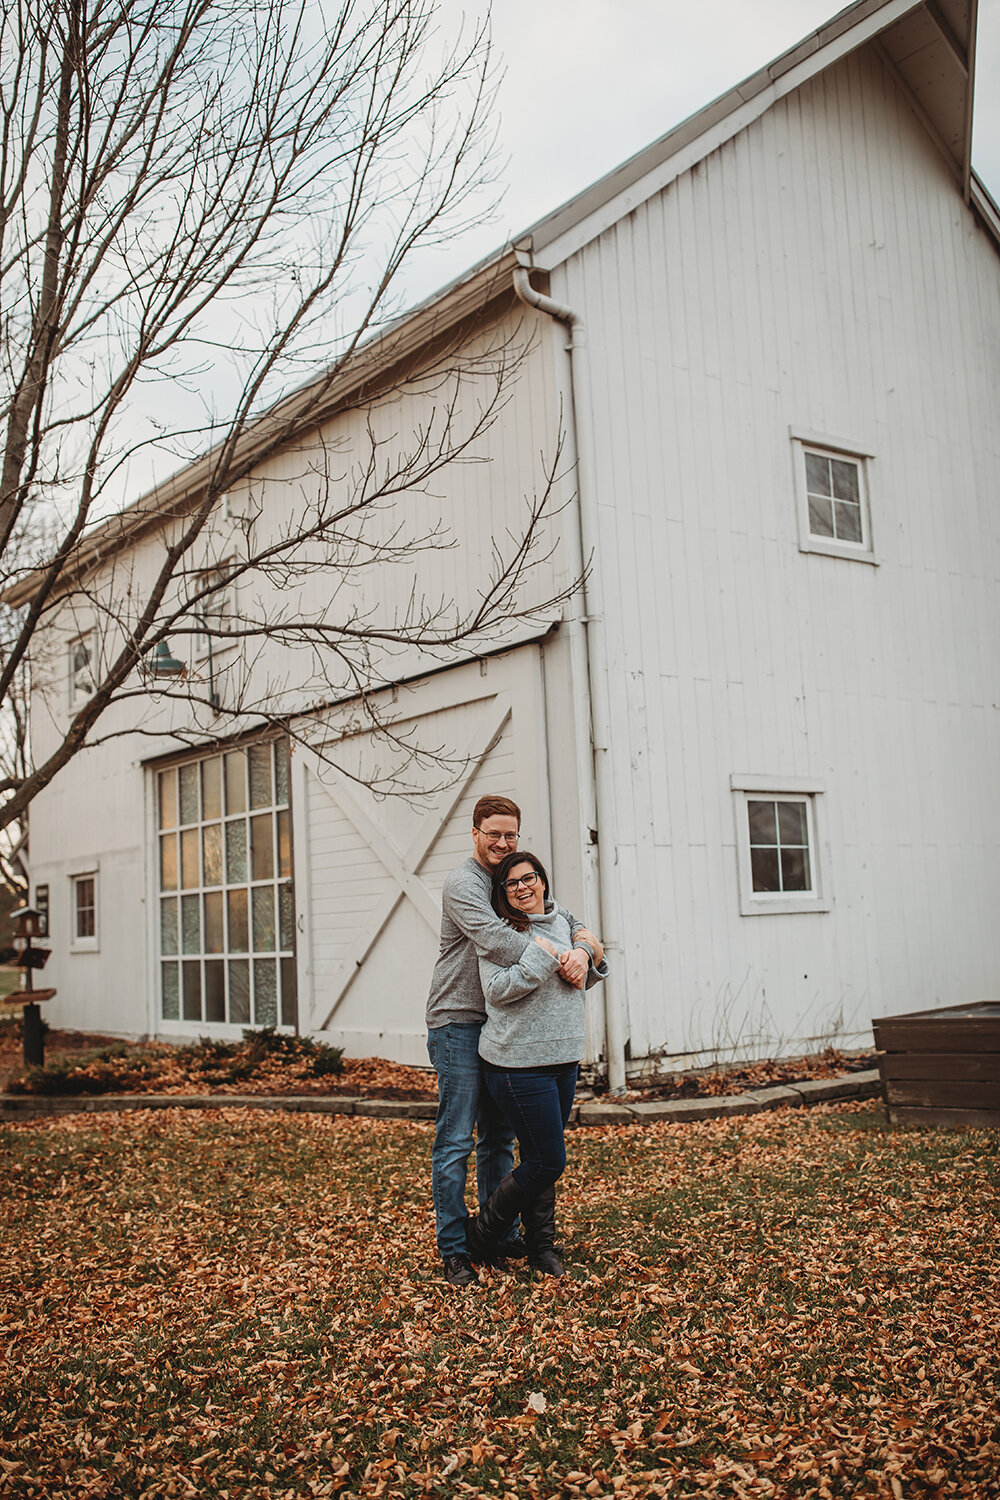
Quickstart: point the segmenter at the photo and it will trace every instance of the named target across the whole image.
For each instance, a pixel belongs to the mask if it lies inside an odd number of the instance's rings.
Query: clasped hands
[[[585,983],[590,964],[590,957],[582,948],[576,947],[560,952],[550,940],[540,934],[536,934],[535,941],[547,951],[559,959],[558,971],[562,979],[572,987],[582,989]],[[603,946],[593,933],[586,929],[579,929],[575,935],[574,943],[586,943],[593,949],[595,965],[600,963],[603,957]]]

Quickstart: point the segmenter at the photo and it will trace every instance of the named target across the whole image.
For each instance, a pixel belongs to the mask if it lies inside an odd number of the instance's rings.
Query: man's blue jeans
[[[493,1103],[484,1082],[477,1045],[483,1022],[470,1025],[449,1024],[428,1031],[428,1053],[438,1079],[438,1104],[432,1162],[432,1184],[438,1247],[443,1258],[467,1253],[465,1228],[469,1215],[464,1201],[468,1159],[475,1144],[478,1202],[481,1207],[512,1168],[514,1133]]]
[[[530,1199],[555,1185],[566,1166],[565,1130],[572,1108],[579,1065],[574,1062],[549,1067],[504,1069],[484,1062],[484,1075],[491,1096],[515,1131],[519,1147],[520,1163],[513,1173],[515,1182]]]

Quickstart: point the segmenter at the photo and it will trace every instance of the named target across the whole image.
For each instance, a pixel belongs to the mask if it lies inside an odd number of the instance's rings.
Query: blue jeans
[[[521,1161],[512,1175],[525,1194],[531,1199],[556,1183],[566,1166],[565,1131],[573,1103],[579,1064],[573,1063],[536,1068],[502,1069],[484,1061],[483,1069],[488,1089],[494,1101],[516,1133]]]
[[[469,1025],[450,1024],[428,1031],[428,1053],[438,1079],[438,1104],[432,1160],[432,1186],[438,1248],[443,1258],[466,1253],[465,1227],[469,1216],[464,1199],[468,1159],[475,1144],[478,1202],[481,1207],[512,1168],[514,1133],[495,1107],[484,1084],[477,1044],[483,1022]]]

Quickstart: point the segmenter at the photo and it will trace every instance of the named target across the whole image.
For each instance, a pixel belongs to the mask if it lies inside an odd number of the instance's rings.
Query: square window
[[[98,917],[98,879],[95,871],[71,877],[71,951],[96,951],[98,947],[99,932]]]
[[[69,705],[72,710],[81,706],[91,698],[96,688],[97,662],[97,651],[96,632],[89,631],[77,637],[70,643],[68,655]]]
[[[854,445],[840,440],[828,440],[793,431],[792,436],[800,550],[876,563],[872,545],[867,471],[870,455]]]
[[[829,910],[829,902],[823,889],[817,831],[817,803],[822,787],[798,778],[783,783],[766,777],[733,775],[730,784],[735,796],[738,871],[741,915]]]

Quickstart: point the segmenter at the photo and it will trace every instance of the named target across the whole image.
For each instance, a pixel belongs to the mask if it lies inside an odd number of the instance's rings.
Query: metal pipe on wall
[[[572,309],[533,289],[527,265],[520,265],[513,272],[513,287],[520,301],[566,325],[570,342],[559,345],[566,372],[559,386],[566,394],[564,451],[569,465],[575,466],[577,497],[575,534],[568,536],[571,551],[570,566],[580,575],[590,566],[582,587],[570,602],[570,648],[574,687],[582,682],[587,700],[581,706],[574,701],[577,718],[577,771],[581,800],[586,811],[594,809],[584,855],[585,901],[596,894],[598,915],[605,947],[618,961],[602,986],[609,1089],[621,1093],[626,1087],[625,1052],[627,1037],[621,994],[624,990],[619,894],[611,857],[613,845],[600,846],[600,836],[612,827],[613,790],[607,737],[609,710],[603,624],[595,578],[598,532],[589,432],[578,420],[576,389],[586,379],[582,320]],[[590,828],[596,830],[597,842],[589,838]]]

